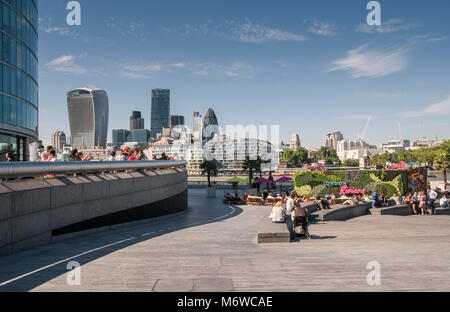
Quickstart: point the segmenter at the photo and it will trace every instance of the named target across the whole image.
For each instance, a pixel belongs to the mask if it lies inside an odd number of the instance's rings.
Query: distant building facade
[[[151,138],[157,138],[158,134],[162,134],[164,128],[170,128],[170,89],[153,89],[152,92],[151,117]]]
[[[144,129],[145,125],[145,121],[141,116],[141,112],[137,111],[133,111],[132,114],[132,116],[130,118],[130,131],[132,132],[136,129]]]
[[[58,152],[62,152],[64,149],[65,144],[66,146],[66,136],[64,132],[62,131],[56,131],[51,134],[51,146]]]
[[[125,129],[118,129],[116,130],[112,130],[112,145],[116,147],[119,147],[124,144],[124,143],[129,141],[129,137],[131,132]]]
[[[290,144],[290,149],[293,150],[297,150],[301,145],[300,138],[298,134],[292,134]]]
[[[331,133],[326,136],[324,144],[325,147],[330,148],[337,150],[337,148],[338,142],[343,140],[344,138],[344,137],[340,131],[336,131],[338,132]]]
[[[150,136],[150,131],[146,129],[136,129],[129,135],[131,136],[128,142],[137,142],[140,144],[146,144],[149,142]]]
[[[72,142],[73,148],[82,149],[91,149],[95,147],[106,147],[109,116],[109,103],[107,93],[103,90],[95,88],[81,88],[68,92],[67,97],[68,108]]]
[[[174,128],[178,126],[184,126],[185,124],[185,120],[184,116],[178,115],[172,115],[171,118],[171,128]]]

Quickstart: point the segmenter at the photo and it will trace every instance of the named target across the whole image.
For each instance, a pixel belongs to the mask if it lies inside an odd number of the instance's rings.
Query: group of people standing
[[[138,149],[129,149],[128,147],[123,150],[124,151],[120,150],[111,152],[110,157],[109,155],[108,161],[136,161],[145,160],[145,156],[142,150]]]
[[[41,161],[44,162],[57,162],[57,153],[55,149],[51,146],[48,146],[45,151],[41,154]]]
[[[437,191],[430,188],[427,191],[428,195],[424,191],[416,192],[413,194],[409,193],[406,197],[404,202],[411,205],[414,214],[418,214],[418,210],[420,209],[421,215],[430,214],[428,210],[431,210],[431,214],[435,214],[435,203],[439,195]],[[440,201],[440,206],[444,208],[449,207],[449,203],[447,199],[447,194],[448,193],[444,192]]]

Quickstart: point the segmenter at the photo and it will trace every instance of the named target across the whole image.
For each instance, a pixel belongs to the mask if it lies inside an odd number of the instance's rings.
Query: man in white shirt
[[[289,215],[294,211],[295,207],[295,203],[294,199],[296,195],[297,194],[293,191],[289,197],[286,203],[286,208],[288,216]]]
[[[431,209],[433,216],[435,213],[435,209],[434,204],[437,198],[438,194],[434,190],[430,189],[428,191],[428,202],[429,208]]]

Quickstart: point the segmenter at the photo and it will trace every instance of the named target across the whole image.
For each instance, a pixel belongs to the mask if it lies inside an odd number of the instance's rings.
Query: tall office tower
[[[141,118],[141,112],[137,111],[135,111],[132,114],[131,118],[130,116],[130,131],[132,132],[135,130],[140,129],[144,129],[144,120],[145,119]]]
[[[202,129],[201,131],[202,125],[202,117],[198,111],[194,111],[193,116],[193,127],[192,132],[193,136],[193,140],[198,142],[202,140]]]
[[[209,108],[203,120],[202,139],[204,140],[208,140],[213,138],[215,134],[220,134],[218,121],[215,113],[213,109]]]
[[[90,149],[94,147],[106,147],[107,136],[109,115],[109,105],[107,93],[103,90],[92,88],[81,88],[68,92],[67,97],[69,117],[72,141],[73,148],[82,149]]]
[[[0,161],[5,160],[5,154],[11,151],[17,160],[22,161],[28,160],[29,156],[28,150],[29,144],[38,139],[38,17],[37,0],[22,0],[20,1],[0,1],[0,78]]]
[[[62,152],[64,149],[65,144],[66,146],[66,136],[64,132],[62,131],[55,131],[57,132],[53,132],[51,136],[51,144],[54,149],[58,152]]]
[[[185,120],[184,116],[174,115],[172,115],[171,118],[171,128],[174,128],[178,126],[184,126],[185,124]]]
[[[331,133],[326,136],[324,146],[330,148],[337,150],[338,142],[343,140],[344,138],[344,137],[340,131],[336,131],[338,132]]]
[[[153,89],[152,92],[151,118],[151,137],[156,138],[158,134],[162,134],[164,128],[170,128],[170,89]]]
[[[294,133],[293,135],[292,133],[290,144],[290,149],[293,150],[297,150],[297,148],[301,147],[301,143],[300,140],[299,135]]]

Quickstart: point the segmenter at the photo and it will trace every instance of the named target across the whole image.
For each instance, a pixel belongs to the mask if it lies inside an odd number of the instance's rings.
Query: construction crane
[[[364,141],[366,134],[367,131],[371,121],[373,118],[374,117],[370,115],[369,117],[368,115],[368,119],[363,130],[362,134],[361,135],[358,131],[357,135],[358,137],[357,142],[358,142],[363,146]]]

